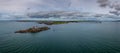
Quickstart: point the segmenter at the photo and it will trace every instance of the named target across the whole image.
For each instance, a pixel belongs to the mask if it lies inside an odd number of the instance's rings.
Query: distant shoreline
[[[108,20],[104,21],[98,20],[0,20],[0,22],[120,22],[120,20]]]

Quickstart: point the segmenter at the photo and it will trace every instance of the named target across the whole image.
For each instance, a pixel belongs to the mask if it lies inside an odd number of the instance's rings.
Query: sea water
[[[105,22],[99,23],[93,22],[89,22],[71,23],[67,24],[53,25],[50,26],[42,24],[39,24],[35,22],[0,22],[0,53],[120,53],[120,22]],[[13,33],[18,30],[27,29],[34,26],[40,26],[38,27],[47,26],[51,28],[50,30],[49,30],[37,33],[22,33],[24,34],[18,33]]]

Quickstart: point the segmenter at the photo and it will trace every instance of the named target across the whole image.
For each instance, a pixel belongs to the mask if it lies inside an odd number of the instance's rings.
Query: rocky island
[[[40,21],[37,23],[41,24],[52,25],[64,24],[71,23],[76,23],[80,21]]]
[[[14,32],[17,33],[35,33],[45,31],[51,29],[48,27],[33,27],[25,30],[21,30]]]
[[[39,24],[52,25],[53,25],[66,24],[70,23],[74,23],[85,22],[90,22],[101,23],[101,21],[91,20],[81,21],[83,20],[75,21],[48,21],[36,20],[17,20],[17,22],[35,22]]]

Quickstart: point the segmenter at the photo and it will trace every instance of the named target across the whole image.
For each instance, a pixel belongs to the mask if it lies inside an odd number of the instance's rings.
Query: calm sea
[[[0,53],[120,53],[120,22],[101,22],[103,23],[87,22],[73,23],[57,25],[48,26],[52,29],[38,33],[24,33],[26,34],[14,33],[14,32],[18,30],[25,29],[29,28],[33,26],[38,26],[42,27],[43,26],[47,26],[47,25],[35,23],[36,22],[0,22]]]

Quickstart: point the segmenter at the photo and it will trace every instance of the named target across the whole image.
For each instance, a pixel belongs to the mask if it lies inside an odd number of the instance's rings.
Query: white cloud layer
[[[95,5],[94,6],[95,0],[90,0],[94,2],[90,2],[89,0],[0,0],[0,11],[15,12],[25,12],[27,8],[32,8],[32,10],[82,10],[80,11],[84,10],[89,11],[87,8],[89,7],[90,10],[93,9],[93,8]]]
[[[31,11],[43,11],[44,10],[48,11],[51,10],[49,11],[54,10],[77,10],[85,12],[89,12],[104,13],[108,13],[109,9],[110,8],[103,9],[99,7],[96,1],[98,0],[0,0],[0,12],[28,12],[26,10],[28,9],[26,8],[31,8]],[[119,0],[114,0],[117,1]]]

